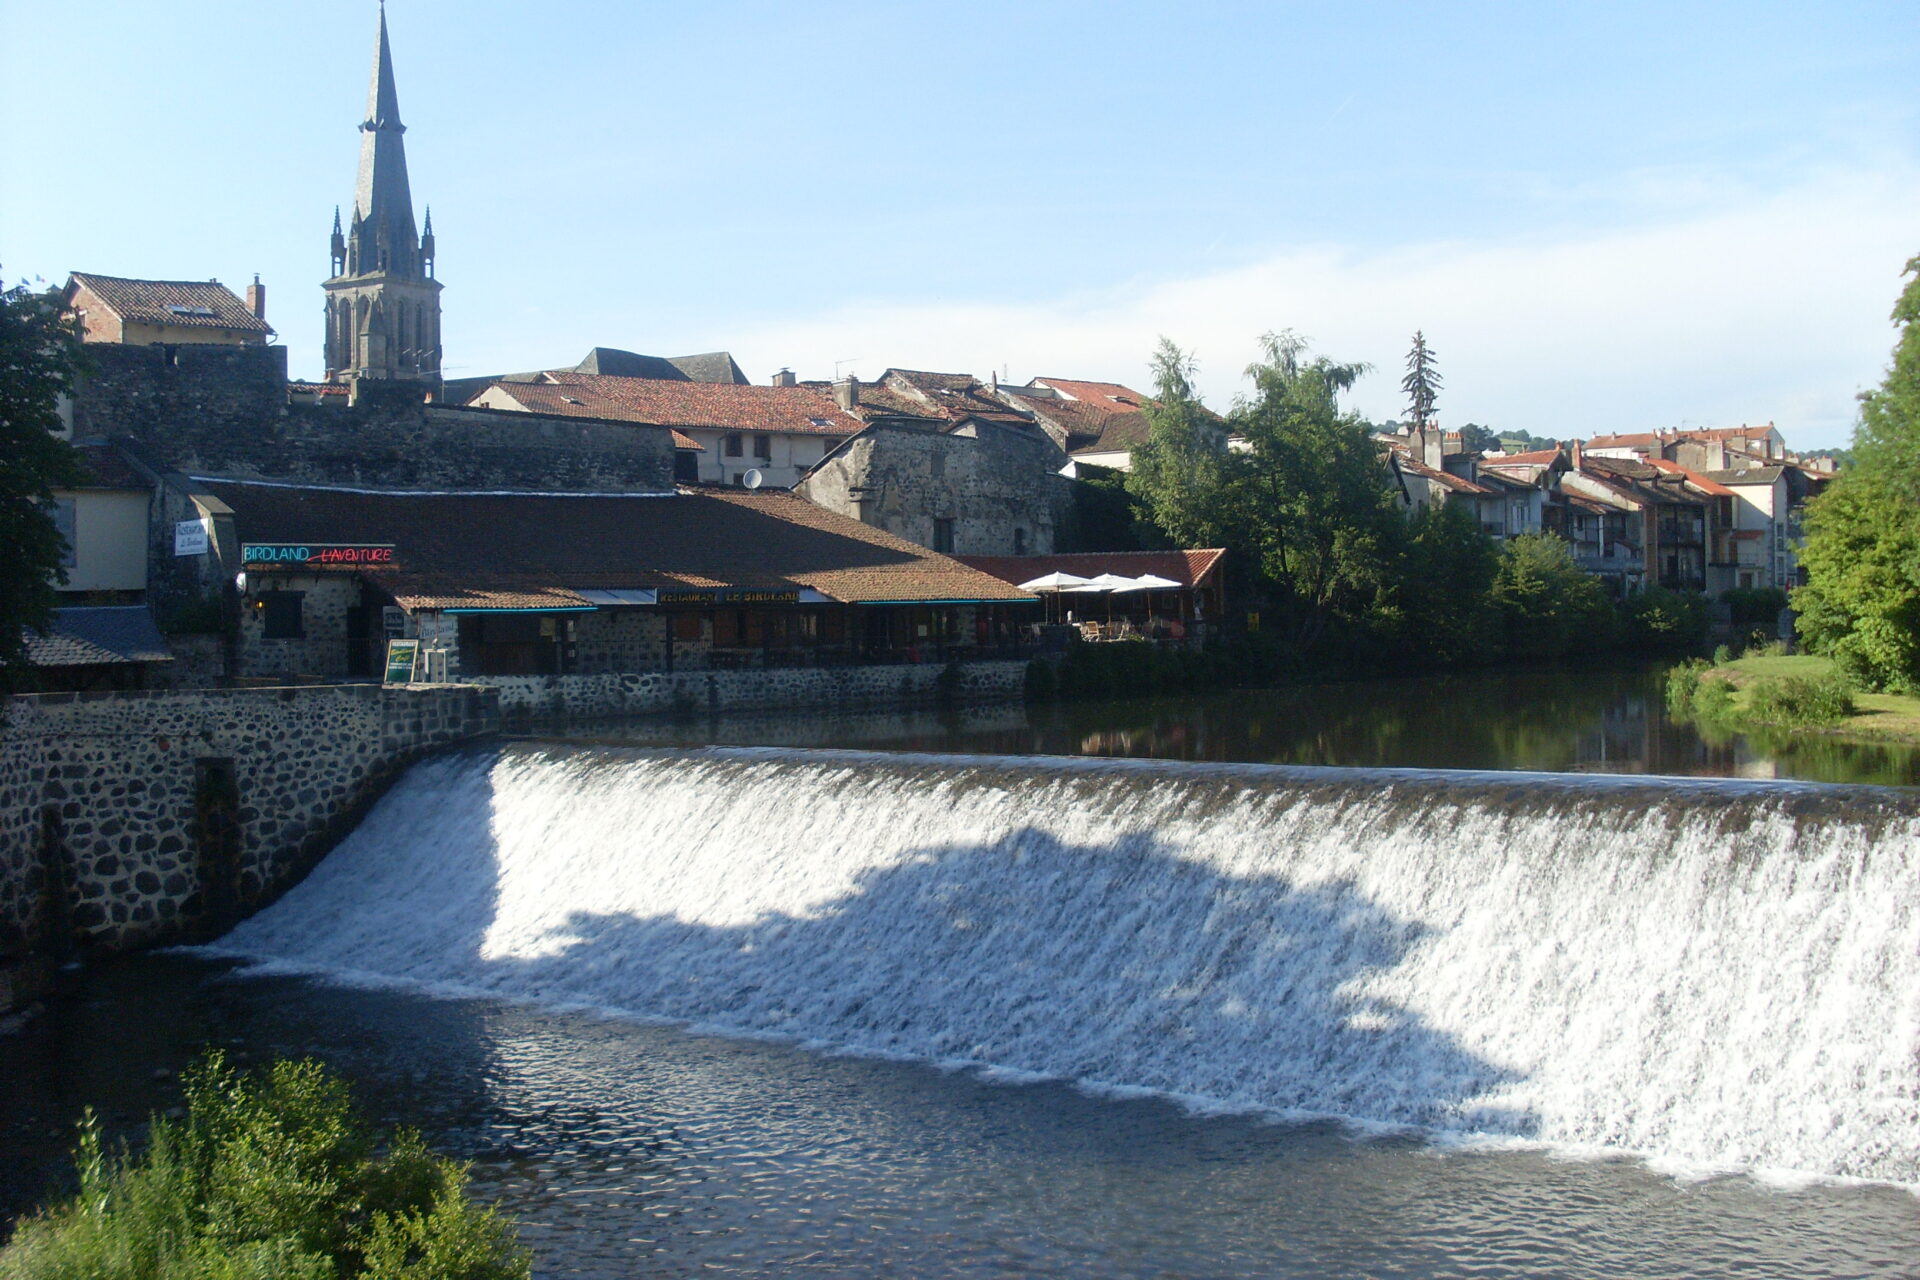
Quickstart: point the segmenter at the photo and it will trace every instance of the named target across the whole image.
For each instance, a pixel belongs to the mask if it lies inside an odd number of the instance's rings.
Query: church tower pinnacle
[[[430,224],[424,243],[414,220],[389,39],[382,3],[365,117],[361,125],[361,151],[351,219],[343,235],[337,208],[330,249],[332,276],[323,286],[327,295],[325,352],[328,380],[399,379],[437,383],[440,375],[440,284],[433,276],[434,249]]]

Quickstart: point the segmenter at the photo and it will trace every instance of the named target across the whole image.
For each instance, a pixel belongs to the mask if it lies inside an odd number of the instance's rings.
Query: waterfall
[[[1060,1077],[1097,1089],[1161,1091],[1207,1105],[1646,1154],[1688,1163],[1920,1182],[1920,797],[1890,790],[1728,782],[736,749],[678,751],[520,743],[419,764],[305,881],[221,942],[222,950],[340,976],[599,1008],[862,1052]]]

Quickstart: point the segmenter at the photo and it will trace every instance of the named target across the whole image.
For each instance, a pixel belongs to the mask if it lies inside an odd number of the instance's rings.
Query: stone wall
[[[1056,526],[1063,523],[1072,498],[1069,481],[1057,474],[1067,457],[1040,429],[977,420],[951,431],[930,423],[882,419],[836,449],[797,486],[795,491],[818,505],[924,546],[960,555],[1053,554]],[[941,546],[935,521],[951,521],[952,546]]]
[[[75,393],[74,438],[131,439],[154,466],[194,474],[400,489],[658,492],[672,488],[674,448],[667,428],[424,404],[419,386],[380,389],[353,406],[288,405],[285,347],[133,346],[94,344],[87,349],[95,367]]]
[[[549,717],[581,718],[683,712],[707,713],[788,708],[927,705],[948,695],[957,701],[978,702],[1021,697],[1028,665],[1020,660],[955,664],[951,690],[942,689],[943,665],[933,664],[541,676],[471,676],[472,683],[498,688],[502,715],[517,721]]]
[[[82,943],[114,950],[201,938],[268,901],[300,877],[403,767],[428,750],[498,729],[499,694],[472,686],[390,688],[368,685],[109,694],[51,694],[12,699],[0,738],[0,969],[36,944]],[[48,877],[58,877],[69,889],[48,904]]]

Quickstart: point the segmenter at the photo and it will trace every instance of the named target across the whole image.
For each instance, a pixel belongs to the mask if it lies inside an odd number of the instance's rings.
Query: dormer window
[[[216,318],[216,313],[212,308],[204,306],[191,306],[176,304],[169,304],[167,310],[174,315],[191,318]]]

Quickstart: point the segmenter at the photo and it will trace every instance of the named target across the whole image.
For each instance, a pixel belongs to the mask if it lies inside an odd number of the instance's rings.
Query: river
[[[1627,672],[1607,698],[1534,676],[1025,711],[608,727],[454,753],[416,768],[313,877],[211,951],[134,958],[84,973],[44,1018],[0,1042],[6,1204],[36,1196],[79,1105],[101,1106],[123,1128],[171,1097],[171,1074],[207,1042],[253,1058],[313,1052],[347,1072],[375,1112],[475,1161],[478,1189],[520,1216],[542,1275],[1893,1276],[1920,1273],[1920,1083],[1914,1066],[1920,962],[1920,796],[1901,790],[1771,780],[1807,766],[1657,724],[1657,683]],[[1047,758],[1040,753],[1173,756],[1160,762]],[[674,738],[758,744],[686,750]]]

